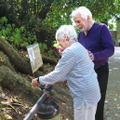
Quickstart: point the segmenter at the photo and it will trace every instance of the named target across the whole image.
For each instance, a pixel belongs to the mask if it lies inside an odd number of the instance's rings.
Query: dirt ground
[[[29,98],[26,98],[20,94],[16,94],[15,91],[11,91],[6,88],[1,92],[0,93],[0,120],[23,120],[23,119],[27,114],[31,108],[32,108],[34,104],[29,101]],[[73,112],[72,103],[72,99],[71,99],[64,95],[56,93],[58,98],[59,99],[55,99],[55,102],[58,104],[60,111],[61,120],[73,120]],[[59,83],[58,85],[67,92],[69,93],[69,91],[66,85],[66,83]],[[38,117],[36,113],[33,119],[34,120],[38,120]]]

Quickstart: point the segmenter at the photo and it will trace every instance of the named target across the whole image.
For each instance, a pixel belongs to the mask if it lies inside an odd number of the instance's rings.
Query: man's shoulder
[[[94,25],[92,29],[93,30],[100,32],[101,31],[105,31],[103,30],[107,31],[106,30],[108,31],[108,26],[106,24],[102,23],[94,23]]]
[[[105,27],[103,26],[107,27],[108,26],[104,23],[99,23],[95,22],[94,25],[94,26],[101,27]]]

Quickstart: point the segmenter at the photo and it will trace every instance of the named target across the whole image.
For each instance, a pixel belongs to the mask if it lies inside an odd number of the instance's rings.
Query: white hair
[[[91,11],[87,8],[83,6],[82,6],[78,8],[77,8],[74,10],[73,11],[71,14],[72,19],[73,18],[74,18],[78,13],[82,16],[80,17],[84,19],[87,20],[87,16],[91,17],[90,18],[90,21],[92,21],[92,15]]]
[[[65,36],[65,34],[67,34],[69,42],[72,41],[78,41],[77,36],[77,34],[74,27],[71,25],[62,25],[56,32],[56,40],[60,39],[58,40],[64,40]]]

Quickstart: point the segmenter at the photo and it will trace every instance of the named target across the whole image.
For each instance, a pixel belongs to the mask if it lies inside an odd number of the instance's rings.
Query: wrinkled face
[[[60,45],[62,49],[65,49],[68,45],[68,40],[66,35],[65,38],[63,40],[59,40],[58,38],[59,47]]]
[[[61,46],[61,48],[65,49],[65,47],[64,40],[58,40],[59,46]]]
[[[86,20],[82,18],[81,18],[80,14],[76,14],[74,18],[74,23],[75,21],[76,25],[80,30],[80,31],[85,32],[83,31],[87,31],[88,25],[87,20]]]

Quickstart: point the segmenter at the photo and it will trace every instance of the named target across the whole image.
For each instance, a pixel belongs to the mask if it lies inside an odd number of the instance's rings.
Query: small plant
[[[54,58],[53,53],[53,51],[51,50],[48,51],[48,49],[47,44],[43,43],[39,43],[40,50],[41,54],[43,54],[51,58]]]
[[[40,47],[41,54],[45,54],[45,52],[47,49],[47,45],[44,43],[39,43],[39,47]]]
[[[50,67],[50,63],[47,63],[47,66]]]
[[[54,51],[50,50],[48,52],[48,56],[51,58],[53,58],[53,54],[52,56],[53,52]]]
[[[13,46],[20,47],[18,46],[22,44],[23,45],[27,45],[27,44],[29,45],[37,41],[36,35],[31,34],[30,32],[26,30],[24,26],[19,27],[21,28],[17,28],[16,29],[15,24],[7,24],[7,20],[8,21],[6,17],[2,17],[0,20],[0,37],[4,36],[5,39],[7,40],[7,39],[11,41],[13,45]]]
[[[8,22],[7,18],[6,17],[2,17],[0,20],[0,24],[3,25]]]

